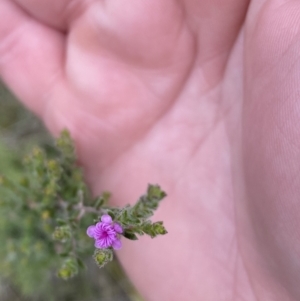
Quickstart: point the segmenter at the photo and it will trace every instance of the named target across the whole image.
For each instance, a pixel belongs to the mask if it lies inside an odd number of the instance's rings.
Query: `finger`
[[[286,1],[282,0],[264,1],[253,1],[246,29],[245,48],[246,73],[245,82],[244,124],[243,131],[245,135],[244,144],[244,152],[248,199],[245,207],[250,217],[251,230],[255,239],[253,244],[259,251],[259,255],[253,260],[249,260],[249,272],[255,276],[259,273],[263,275],[257,288],[261,289],[263,281],[269,281],[271,274],[274,287],[284,287],[286,292],[289,292],[294,300],[299,300],[300,296],[299,284],[299,274],[298,253],[294,251],[300,248],[300,237],[299,233],[300,219],[299,196],[300,192],[299,163],[300,158],[299,103],[300,88],[299,81],[300,59],[299,61],[300,45],[299,39],[300,31],[300,1]],[[244,258],[253,258],[245,247]],[[285,300],[290,299],[286,295],[278,299]]]
[[[184,0],[183,3],[188,21],[188,24],[191,29],[198,38],[198,47],[200,54],[203,58],[212,57],[221,52],[228,50],[232,45],[237,36],[246,14],[250,0],[229,0],[225,1],[221,0],[210,0],[206,1],[192,0]]]
[[[65,31],[79,18],[84,15],[88,10],[90,16],[92,11],[96,12],[100,28],[105,31],[111,28],[115,31],[119,32],[128,40],[132,35],[136,41],[136,31],[142,32],[146,39],[151,32],[157,36],[163,31],[167,36],[172,27],[165,24],[168,23],[175,25],[172,21],[178,19],[178,15],[185,14],[187,27],[193,32],[198,39],[199,43],[199,48],[204,58],[213,57],[223,51],[231,47],[236,37],[245,16],[250,0],[211,0],[207,1],[191,0],[183,0],[179,1],[171,0],[147,0],[143,1],[137,0],[131,0],[129,5],[124,6],[124,2],[115,0],[106,1],[82,0],[13,0],[17,3],[26,11],[33,16],[46,24]],[[168,30],[160,26],[166,26]],[[157,23],[158,29],[154,28]]]
[[[47,101],[55,84],[63,75],[64,36],[61,34],[43,25],[32,19],[27,15],[15,4],[8,0],[2,0],[0,3],[0,77],[10,88],[15,94],[27,104],[29,108],[39,115],[42,115]]]
[[[65,31],[68,29],[68,25],[82,13],[84,12],[90,1],[82,0],[19,0],[14,0],[14,2],[21,6],[24,10],[38,20],[43,22],[47,25],[63,31]]]

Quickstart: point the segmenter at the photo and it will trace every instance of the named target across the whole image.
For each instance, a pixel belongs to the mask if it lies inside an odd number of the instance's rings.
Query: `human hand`
[[[75,139],[79,156],[85,170],[87,179],[96,194],[106,189],[113,192],[115,205],[124,205],[144,192],[148,183],[159,183],[169,196],[155,217],[164,220],[170,234],[154,240],[143,238],[141,243],[127,242],[118,254],[129,276],[147,300],[248,300],[300,300],[300,263],[299,201],[300,189],[299,170],[300,154],[299,107],[298,100],[300,89],[298,79],[300,44],[297,38],[300,32],[300,1],[266,0],[230,0],[226,1],[184,0],[105,1],[63,0],[2,0],[0,4],[0,74],[2,79],[27,106],[43,119],[54,135],[67,127]]]

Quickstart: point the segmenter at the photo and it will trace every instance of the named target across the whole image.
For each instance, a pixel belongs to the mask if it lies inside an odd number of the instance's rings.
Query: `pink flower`
[[[96,248],[105,249],[112,247],[117,250],[121,248],[122,245],[118,235],[123,232],[122,226],[121,225],[117,223],[113,223],[112,218],[107,214],[106,214],[101,217],[101,222],[99,222],[95,225],[89,226],[87,230],[87,235],[90,237],[95,239],[95,246]]]

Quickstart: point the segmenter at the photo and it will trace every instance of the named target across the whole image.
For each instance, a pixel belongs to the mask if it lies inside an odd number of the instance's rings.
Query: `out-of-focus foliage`
[[[53,301],[59,300],[86,301],[100,300],[109,301],[141,300],[135,292],[123,273],[117,261],[114,261],[100,271],[94,263],[92,258],[84,263],[89,267],[79,275],[66,282],[56,278],[53,261],[58,259],[54,255],[54,247],[44,236],[44,232],[39,230],[36,224],[37,217],[33,211],[27,210],[19,210],[20,200],[13,201],[7,206],[1,206],[8,198],[3,193],[0,197],[0,301],[7,301],[20,300]],[[14,180],[21,180],[22,159],[31,147],[37,144],[47,153],[51,153],[53,149],[52,141],[40,122],[30,113],[24,109],[8,91],[5,87],[0,85],[0,174],[4,174]],[[47,211],[42,217],[45,221],[45,227],[47,227]]]

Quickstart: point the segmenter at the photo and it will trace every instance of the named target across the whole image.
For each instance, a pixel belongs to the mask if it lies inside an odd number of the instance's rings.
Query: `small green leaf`
[[[83,261],[79,258],[77,258],[78,267],[82,269],[86,269],[86,267]]]
[[[103,206],[104,202],[103,198],[101,197],[99,197],[95,199],[94,204],[94,208],[97,209],[101,208]]]
[[[123,234],[123,236],[127,238],[127,239],[134,240],[138,240],[138,237],[133,233],[129,231],[125,231]]]
[[[70,254],[70,252],[61,252],[63,253],[59,253],[58,255],[63,258],[65,258],[69,256]]]
[[[56,221],[59,226],[62,226],[67,225],[67,221],[60,218],[57,218]]]
[[[161,190],[160,186],[156,185],[149,185],[148,187],[147,194],[148,198],[152,199],[153,198],[160,200],[164,198],[166,195],[166,193],[165,192]]]

